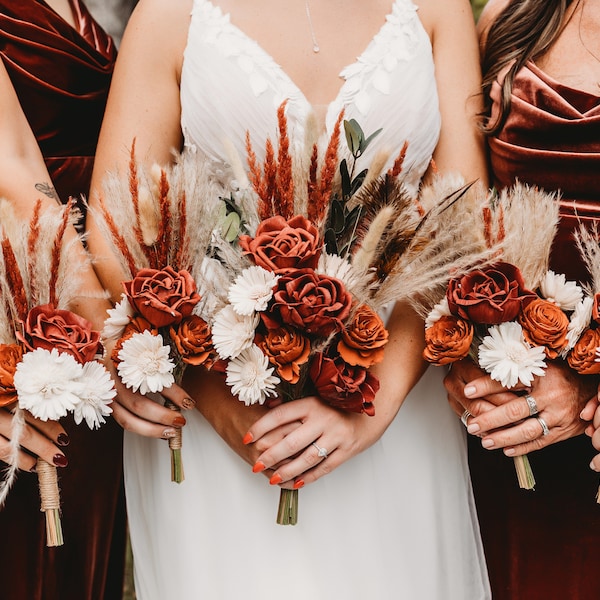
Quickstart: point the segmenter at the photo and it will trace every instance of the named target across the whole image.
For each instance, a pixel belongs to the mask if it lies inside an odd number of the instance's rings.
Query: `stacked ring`
[[[536,417],[536,419],[542,428],[542,436],[547,436],[549,433],[549,429],[544,419],[540,417]]]
[[[468,418],[472,415],[468,409],[466,409],[461,416],[460,419],[464,426],[467,427],[468,425]]]
[[[538,410],[537,404],[533,396],[529,395],[525,396],[526,401],[529,409],[529,416],[531,417],[537,415],[539,412],[539,408]]]

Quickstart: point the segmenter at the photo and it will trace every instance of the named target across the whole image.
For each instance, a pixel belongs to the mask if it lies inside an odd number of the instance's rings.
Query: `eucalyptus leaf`
[[[350,119],[343,122],[348,147],[352,155],[356,157],[360,155],[360,148],[364,141],[364,134],[362,129],[355,119]]]
[[[230,212],[220,223],[222,235],[225,240],[230,243],[236,240],[239,234],[241,225],[241,220],[239,216],[236,212]]]
[[[367,148],[371,142],[382,130],[382,128],[380,128],[363,141],[360,150],[362,155]]]

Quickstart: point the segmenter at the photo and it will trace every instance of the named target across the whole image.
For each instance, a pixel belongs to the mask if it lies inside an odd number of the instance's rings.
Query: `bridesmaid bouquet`
[[[51,208],[42,213],[39,202],[29,223],[18,223],[8,202],[0,200],[1,241],[0,310],[0,406],[13,412],[11,439],[11,455],[7,460],[9,467],[0,486],[0,505],[4,501],[16,477],[19,446],[27,413],[42,421],[56,420],[72,412],[76,425],[85,420],[90,429],[98,428],[112,411],[110,404],[116,393],[112,379],[100,360],[102,352],[99,332],[93,330],[91,323],[66,309],[80,292],[77,277],[73,277],[72,245],[63,241],[63,236],[71,217],[71,206]],[[61,546],[63,541],[60,513],[60,501],[56,467],[38,457],[37,466],[42,510],[46,516],[47,546]]]
[[[494,379],[508,389],[520,384],[530,386],[535,376],[544,376],[547,360],[564,359],[571,350],[579,334],[582,290],[575,282],[566,281],[564,276],[548,270],[549,254],[558,221],[558,204],[552,195],[518,184],[513,189],[504,191],[482,213],[479,231],[483,231],[488,245],[497,247],[496,260],[490,264],[473,268],[470,272],[450,280],[444,297],[426,318],[426,338],[425,359],[434,364],[445,365],[469,356]],[[534,489],[535,479],[526,456],[514,458],[520,488]]]

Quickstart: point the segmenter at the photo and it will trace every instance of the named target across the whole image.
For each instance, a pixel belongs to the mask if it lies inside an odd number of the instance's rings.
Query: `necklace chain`
[[[313,45],[313,53],[320,53],[320,47],[317,40],[313,26],[310,9],[308,0],[305,0],[305,5],[306,13],[310,31],[312,41]]]
[[[585,43],[582,37],[582,33],[581,28],[583,17],[583,13],[585,5],[585,0],[582,3],[581,9],[579,17],[578,30],[578,35],[580,42],[582,46],[587,52],[590,55],[598,62],[600,63],[600,59]]]

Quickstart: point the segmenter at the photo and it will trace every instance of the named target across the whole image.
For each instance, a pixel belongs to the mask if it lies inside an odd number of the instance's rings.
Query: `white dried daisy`
[[[74,420],[76,424],[80,424],[84,419],[91,430],[96,429],[106,422],[104,418],[112,413],[112,409],[110,405],[117,393],[112,378],[106,368],[100,363],[96,361],[91,361],[83,365],[83,371],[81,376],[82,388],[80,395],[81,402],[74,408]]]
[[[428,329],[435,323],[443,316],[450,316],[451,314],[449,307],[448,301],[446,296],[438,303],[434,306],[427,317],[425,321],[425,328]]]
[[[583,298],[583,289],[574,281],[567,281],[564,274],[557,274],[549,269],[540,284],[540,292],[545,299],[558,305],[564,311],[573,311]]]
[[[147,330],[142,333],[136,333],[124,342],[118,353],[119,364],[117,370],[120,377],[126,387],[144,394],[151,392],[161,392],[163,388],[171,386],[174,382],[173,370],[175,365],[170,358],[170,347],[163,344],[163,339],[160,334],[156,335]]]
[[[18,395],[19,408],[27,410],[35,417],[43,421],[60,419],[73,410],[80,401],[80,394],[82,386],[79,380],[82,373],[83,367],[68,353],[59,353],[55,348],[50,351],[40,348],[23,354],[22,361],[17,364],[14,376],[14,385]]]
[[[251,345],[228,363],[226,370],[226,382],[231,388],[232,393],[248,406],[256,403],[263,404],[267,397],[276,396],[276,386],[281,379],[273,375],[274,368],[270,367],[268,359],[256,345]]]
[[[120,338],[125,328],[130,321],[130,317],[135,313],[125,294],[122,294],[120,302],[116,304],[114,308],[106,310],[109,316],[105,321],[101,336],[103,340],[116,340]]]
[[[277,283],[279,276],[259,266],[252,266],[243,270],[230,287],[228,294],[228,298],[236,313],[249,316],[257,312],[266,310],[269,302],[273,296],[273,290]]]
[[[244,350],[251,346],[255,335],[255,330],[259,321],[259,315],[254,315],[250,316],[238,314],[231,305],[228,305],[216,314],[212,327],[212,339],[214,347],[217,352],[222,359],[233,358],[237,356]]]
[[[479,349],[479,363],[482,368],[489,373],[492,379],[500,382],[506,388],[514,387],[519,381],[526,386],[530,386],[534,376],[544,376],[545,360],[545,350],[543,346],[531,347],[524,339],[521,326],[515,322],[506,322],[489,328],[488,333],[483,339]]]
[[[319,258],[318,266],[316,270],[318,274],[324,274],[330,277],[338,279],[342,281],[347,289],[350,290],[360,287],[360,278],[357,274],[356,269],[345,259],[339,256],[322,252]]]
[[[567,342],[566,346],[561,354],[565,356],[567,352],[573,348],[585,330],[590,324],[592,317],[592,311],[594,302],[593,298],[588,296],[583,299],[575,308],[568,324],[566,338]]]

